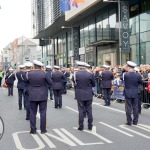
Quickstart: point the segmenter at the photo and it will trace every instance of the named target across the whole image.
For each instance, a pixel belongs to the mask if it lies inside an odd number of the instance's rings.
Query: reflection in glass
[[[107,18],[103,20],[103,39],[109,39],[109,32],[110,26],[108,22],[108,18]]]
[[[85,46],[89,45],[89,30],[88,23],[85,23],[84,26],[84,32],[85,42]]]
[[[102,19],[100,15],[98,18],[97,16],[97,21],[96,25],[97,31],[97,41],[102,40]]]
[[[84,47],[85,46],[84,35],[84,28],[82,24],[80,27],[80,47]]]
[[[95,42],[95,20],[93,19],[89,21],[89,30],[90,38],[90,42]]]

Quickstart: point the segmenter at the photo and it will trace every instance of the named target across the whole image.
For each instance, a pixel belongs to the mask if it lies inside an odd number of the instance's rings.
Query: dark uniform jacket
[[[75,87],[76,87],[75,91],[76,99],[79,100],[85,101],[88,100],[92,100],[93,96],[92,86],[93,87],[95,87],[95,82],[94,75],[90,72],[85,71],[87,70],[84,70],[76,72],[75,76],[74,77],[74,81],[76,85]]]
[[[68,72],[64,70],[62,72],[64,76],[63,82],[67,82],[67,78],[70,76],[70,72]]]
[[[52,70],[47,68],[45,71],[47,73],[50,78],[51,78],[52,74]],[[47,87],[51,87],[48,83],[47,86]]]
[[[57,72],[53,72],[52,75],[53,87],[52,85],[53,90],[59,90],[63,89],[63,84],[62,83],[64,78],[65,78],[62,72],[58,71]]]
[[[5,76],[5,81],[9,84],[14,84],[14,82],[16,78],[14,73],[9,73],[11,72],[7,73],[6,78]]]
[[[112,81],[114,77],[112,72],[107,70],[105,71],[103,71],[101,77],[102,75],[102,79],[101,84],[102,88],[111,88],[112,82],[110,81]]]
[[[17,88],[20,89],[24,89],[25,87],[25,85],[24,72],[22,71],[18,72],[16,74],[17,80],[18,78]]]
[[[124,89],[124,96],[127,98],[137,98],[138,96],[138,87],[141,83],[142,85],[142,80],[141,75],[138,74],[134,72],[129,72],[125,74],[124,77],[125,88]]]
[[[48,96],[48,88],[47,90],[46,84],[52,85],[52,81],[48,75],[44,72],[39,70],[36,70],[28,72],[27,77],[27,78],[29,82],[29,100],[32,101],[42,101],[47,100]]]

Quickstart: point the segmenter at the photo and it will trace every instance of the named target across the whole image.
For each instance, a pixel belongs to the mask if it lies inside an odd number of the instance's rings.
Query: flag
[[[70,0],[60,0],[60,4],[61,10],[62,12],[69,11],[71,9],[70,6]]]
[[[74,2],[79,3],[84,3],[84,0],[74,0]]]

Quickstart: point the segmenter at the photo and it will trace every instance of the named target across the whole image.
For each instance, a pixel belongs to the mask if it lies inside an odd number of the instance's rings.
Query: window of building
[[[93,20],[92,18],[89,22],[89,33],[90,39],[90,43],[93,42],[95,42],[95,17]]]
[[[137,16],[139,13],[139,4],[135,4],[137,5],[134,5],[130,7],[130,18]]]
[[[146,0],[142,1],[140,5],[141,7],[140,11],[142,11],[139,13],[143,13],[147,12],[147,14],[150,14],[150,0]]]
[[[110,28],[108,20],[108,13],[104,13],[103,16],[103,39],[109,39],[109,28]]]
[[[67,34],[68,49],[69,51],[73,49],[72,36],[72,35],[71,31],[68,31]]]
[[[89,27],[88,22],[84,24],[84,32],[85,42],[85,46],[89,45]]]
[[[97,41],[102,40],[102,16],[98,16],[96,19],[96,23],[97,22],[96,24],[97,36]]]

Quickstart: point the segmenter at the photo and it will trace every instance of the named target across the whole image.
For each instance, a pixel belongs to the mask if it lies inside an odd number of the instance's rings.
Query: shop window
[[[85,46],[89,45],[89,28],[88,23],[85,23],[84,26],[84,32],[85,42]]]
[[[89,21],[89,33],[90,39],[90,43],[93,42],[95,42],[95,20],[93,19]]]
[[[80,47],[85,47],[84,32],[84,25],[81,25],[80,28]]]
[[[96,24],[97,38],[97,41],[102,40],[102,17],[100,16],[99,15],[96,19],[97,23]]]

